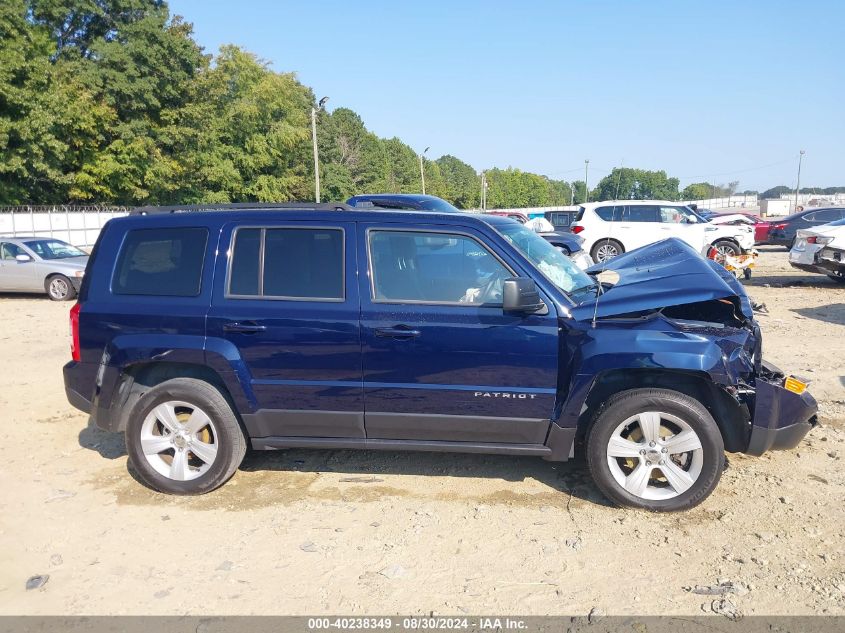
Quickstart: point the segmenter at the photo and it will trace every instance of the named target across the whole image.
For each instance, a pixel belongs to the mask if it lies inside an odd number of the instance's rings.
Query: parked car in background
[[[754,240],[757,245],[767,243],[771,222],[767,221],[752,213],[746,212],[717,212],[707,209],[698,209],[697,213],[709,221],[711,221],[715,218],[719,217],[740,216],[747,218],[754,227]]]
[[[639,200],[624,200],[582,204],[571,231],[585,239],[584,246],[595,262],[604,262],[631,250],[671,237],[677,237],[691,246],[704,256],[711,245],[721,253],[735,255],[747,253],[754,246],[754,232],[752,227],[744,224],[712,224],[685,205],[669,201]]]
[[[50,238],[32,237],[0,238],[0,292],[29,293],[46,293],[51,300],[63,301],[75,298],[80,286],[88,260],[87,253],[61,240]]]
[[[794,267],[805,271],[823,274],[840,283],[845,283],[845,218],[832,223],[808,229],[798,229],[795,242],[789,253],[790,264]]]
[[[590,255],[584,250],[583,245],[584,239],[581,237],[568,232],[558,231],[544,231],[539,234],[572,260],[580,269],[585,270],[595,263]],[[491,215],[510,218],[522,224],[527,224],[529,220],[528,216],[524,213],[513,211],[493,211],[486,214]]]
[[[550,221],[554,227],[555,231],[565,232],[569,232],[572,224],[577,216],[578,212],[577,210],[557,210],[555,211],[549,211],[544,213],[545,218]]]
[[[680,240],[670,238],[609,263],[616,280],[598,282],[527,227],[508,219],[480,214],[350,210],[324,205],[302,208],[211,205],[192,211],[177,208],[147,209],[109,221],[101,232],[77,302],[70,312],[72,359],[64,366],[65,395],[101,429],[123,433],[133,475],[152,489],[182,495],[207,493],[224,484],[237,470],[247,450],[302,448],[436,451],[535,456],[558,462],[583,455],[598,488],[617,504],[655,511],[685,510],[699,504],[716,488],[725,466],[725,451],[759,455],[769,450],[794,448],[817,423],[817,405],[803,380],[786,375],[763,360],[761,331],[743,286]]]
[[[837,221],[845,218],[845,207],[828,207],[826,208],[811,208],[803,210],[772,223],[769,234],[768,243],[785,246],[790,250],[795,243],[797,231],[801,229],[807,229]]]

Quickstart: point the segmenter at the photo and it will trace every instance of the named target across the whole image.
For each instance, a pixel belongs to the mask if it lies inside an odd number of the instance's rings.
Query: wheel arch
[[[750,429],[750,413],[731,394],[711,380],[705,372],[689,370],[677,370],[653,368],[636,369],[626,368],[605,371],[597,375],[587,394],[578,423],[577,442],[582,443],[589,426],[603,408],[607,400],[616,393],[641,388],[658,388],[676,391],[694,398],[704,406],[715,420],[724,441],[725,449],[729,452],[741,452],[747,448]]]
[[[109,415],[109,431],[125,431],[129,419],[133,414],[137,404],[146,393],[163,382],[176,378],[191,378],[203,381],[217,389],[228,403],[243,428],[243,423],[237,406],[228,385],[220,374],[208,366],[196,363],[182,362],[153,361],[132,364],[123,368],[109,408],[113,415]]]

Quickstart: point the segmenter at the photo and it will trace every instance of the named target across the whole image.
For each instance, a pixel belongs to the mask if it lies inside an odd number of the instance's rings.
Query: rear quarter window
[[[199,296],[201,289],[201,280],[209,231],[205,228],[175,228],[133,229],[127,233],[119,254],[112,283],[112,293],[118,295],[174,296],[187,297]]]
[[[623,207],[619,206],[608,206],[604,207],[599,207],[595,209],[596,215],[602,219],[609,222],[615,220],[617,221],[621,219],[621,211]]]

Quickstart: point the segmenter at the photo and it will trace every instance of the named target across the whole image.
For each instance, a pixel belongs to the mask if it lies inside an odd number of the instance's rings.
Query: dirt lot
[[[845,287],[790,269],[783,249],[769,249],[749,289],[754,299],[766,303],[770,314],[760,316],[768,360],[814,380],[813,391],[821,402],[823,423],[798,450],[754,458],[733,455],[717,492],[699,508],[683,515],[657,516],[609,507],[594,488],[582,463],[553,464],[539,459],[496,456],[296,450],[249,455],[240,472],[221,490],[200,498],[174,498],[152,493],[129,474],[122,437],[99,432],[65,401],[60,370],[68,355],[67,306],[38,298],[0,297],[2,367],[0,390],[0,613],[42,614],[501,613],[525,614],[588,613],[592,608],[610,614],[694,614],[735,609],[744,614],[845,614],[845,362]],[[49,573],[49,581],[41,589],[24,590],[28,577]],[[713,595],[699,595],[688,588],[733,582]]]

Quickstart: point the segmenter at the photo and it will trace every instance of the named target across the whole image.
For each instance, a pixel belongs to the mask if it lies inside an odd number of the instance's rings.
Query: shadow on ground
[[[838,303],[821,306],[791,309],[791,311],[806,318],[809,318],[828,323],[841,325],[845,325],[845,303]]]
[[[265,473],[271,476],[262,479],[262,486],[278,486],[280,491],[290,484],[283,473],[306,473],[310,474],[335,473],[341,476],[341,483],[348,485],[383,485],[382,479],[387,476],[464,477],[520,482],[533,479],[560,493],[560,502],[564,504],[569,496],[605,506],[610,505],[595,486],[583,460],[573,460],[565,463],[551,462],[535,457],[449,453],[411,452],[395,452],[364,450],[330,450],[289,449],[276,451],[249,451],[240,467],[241,471],[249,473]],[[87,426],[80,431],[78,438],[80,447],[97,452],[102,457],[111,461],[127,455],[123,434],[102,431],[89,419]],[[137,474],[127,463],[128,474],[137,482],[143,485]],[[227,495],[225,486],[211,495]],[[278,478],[272,477],[272,473],[280,473]]]

